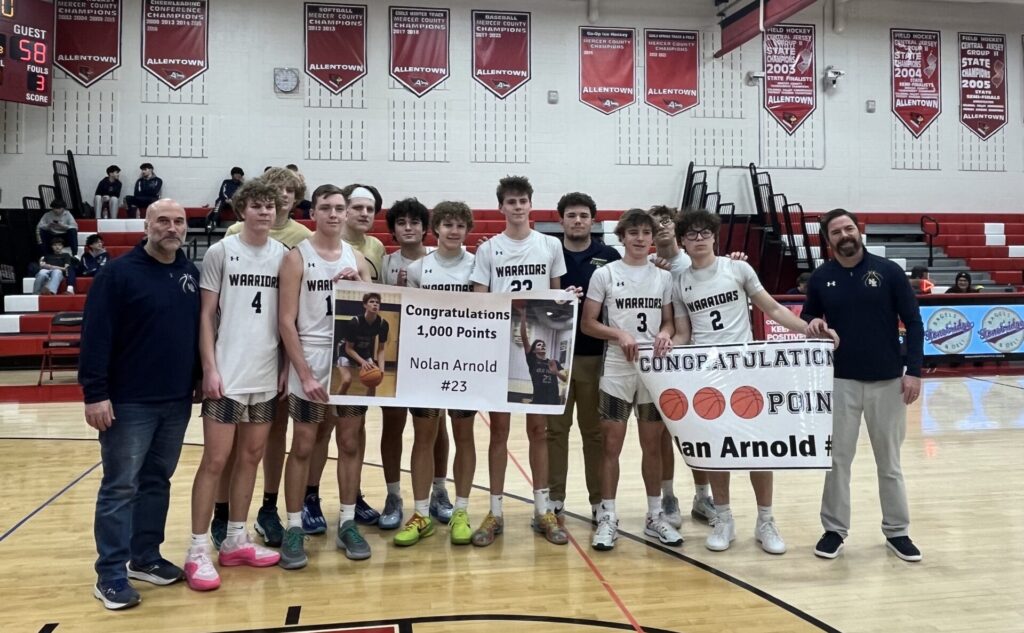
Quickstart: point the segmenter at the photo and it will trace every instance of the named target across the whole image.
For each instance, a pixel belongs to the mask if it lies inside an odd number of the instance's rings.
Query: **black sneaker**
[[[844,548],[843,537],[836,532],[827,530],[819,540],[815,548],[814,553],[816,556],[829,559],[835,559]]]
[[[362,525],[377,525],[381,514],[373,508],[365,501],[364,496],[360,493],[358,496],[355,509],[355,522]]]
[[[261,507],[258,512],[254,528],[257,533],[264,539],[266,546],[277,548],[281,547],[284,534],[284,528],[275,508],[269,508]]]
[[[905,561],[910,562],[918,562],[922,560],[922,555],[920,551],[913,543],[909,536],[900,536],[887,539],[887,547],[894,552],[896,556]]]
[[[107,583],[99,582],[94,586],[94,597],[102,602],[107,609],[114,610],[124,609],[136,606],[141,602],[141,598],[139,594],[126,579],[119,579]]]
[[[169,561],[161,558],[157,561],[146,565],[137,565],[131,562],[127,564],[128,577],[132,579],[139,580],[162,586],[170,585],[184,578],[184,574],[183,570]]]
[[[211,522],[210,531],[213,545],[215,549],[219,550],[222,543],[225,539],[227,534],[227,520],[214,517]]]

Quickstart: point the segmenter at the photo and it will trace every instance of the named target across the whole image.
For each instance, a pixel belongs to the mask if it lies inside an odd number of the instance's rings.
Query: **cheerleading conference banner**
[[[942,111],[941,93],[941,37],[939,31],[926,31],[903,29],[890,29],[891,53],[892,112],[916,138],[920,137]]]
[[[471,13],[473,29],[472,69],[474,79],[498,98],[503,99],[527,83],[531,77],[531,14],[527,12],[475,11]]]
[[[1005,35],[960,33],[960,115],[962,124],[983,140],[987,140],[1007,124],[1006,41]]]
[[[305,3],[305,73],[333,93],[337,95],[366,75],[366,6],[338,4]]]
[[[144,69],[173,90],[179,89],[206,71],[209,67],[208,50],[209,20],[208,0],[144,0],[142,15],[142,64]]]
[[[783,128],[791,136],[815,110],[817,89],[815,66],[815,25],[779,25],[767,29],[763,37],[763,62],[765,74],[764,89],[764,108]]]
[[[390,7],[390,75],[418,97],[422,97],[449,77],[450,71],[449,38],[450,30],[450,14],[448,9],[401,7]]]
[[[452,292],[340,281],[336,286],[333,313],[335,321],[329,389],[331,405],[368,405],[550,414],[563,413],[573,354],[577,301],[574,295],[557,290],[504,293]],[[351,352],[365,360],[370,354],[383,371],[383,379],[375,386],[364,383]]]
[[[97,0],[83,1],[55,0],[55,49],[54,64],[83,86],[88,87],[114,70],[121,65],[121,19],[122,13],[121,0]]]
[[[674,347],[664,358],[654,358],[652,348],[641,349],[637,364],[640,377],[651,394],[688,467],[705,470],[831,469],[831,448],[833,393],[833,345],[831,341],[805,340],[799,341],[754,342],[728,345]]]

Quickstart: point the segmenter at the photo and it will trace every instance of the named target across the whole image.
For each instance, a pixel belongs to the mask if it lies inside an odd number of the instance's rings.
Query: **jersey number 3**
[[[642,333],[648,331],[647,317],[646,313],[641,312],[636,315],[639,321],[639,325],[637,327],[637,331]]]

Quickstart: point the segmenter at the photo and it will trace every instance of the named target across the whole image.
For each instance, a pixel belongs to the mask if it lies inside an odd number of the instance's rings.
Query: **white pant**
[[[64,277],[63,271],[56,269],[45,269],[39,271],[35,277],[34,286],[34,294],[38,295],[44,287],[48,288],[51,294],[57,294]]]
[[[105,204],[109,205],[109,213],[108,217],[112,218],[116,218],[120,204],[120,198],[113,196],[103,196],[97,195],[94,199],[94,205],[95,217],[98,219],[103,217],[102,212]],[[104,198],[107,198],[107,203],[104,202]]]

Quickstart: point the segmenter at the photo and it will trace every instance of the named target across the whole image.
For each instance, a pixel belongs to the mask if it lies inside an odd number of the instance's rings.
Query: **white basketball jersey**
[[[716,257],[714,264],[706,269],[687,268],[674,279],[673,304],[676,315],[688,314],[691,323],[693,344],[741,343],[753,340],[748,304],[748,297],[764,290],[754,270],[746,262],[733,260],[723,257]]]
[[[434,251],[420,260],[412,263],[408,269],[408,283],[409,287],[454,292],[467,292],[472,291],[472,284],[470,278],[474,268],[475,259],[473,254],[463,249],[458,257],[452,258],[446,258],[439,256],[438,251]]]
[[[397,285],[399,273],[403,270],[408,271],[409,267],[417,260],[407,258],[403,256],[400,250],[385,255],[382,265],[383,267],[383,283],[387,285]],[[427,254],[434,250],[434,247],[427,247]]]
[[[652,344],[662,325],[662,307],[670,304],[672,293],[672,277],[669,272],[658,268],[652,263],[639,266],[632,266],[619,259],[594,271],[588,289],[587,298],[603,305],[604,322],[610,327],[629,332],[639,344]],[[633,364],[628,362],[616,341],[607,341],[603,374],[608,375],[629,375],[636,373]]]
[[[352,247],[341,240],[342,253],[337,261],[327,261],[320,256],[308,239],[296,246],[303,260],[303,270],[296,323],[300,341],[303,346],[320,346],[329,347],[332,341],[334,325],[334,286],[333,279],[345,268],[357,269],[358,264]]]
[[[532,230],[530,235],[522,240],[514,240],[502,234],[491,238],[476,250],[476,264],[470,281],[488,286],[490,292],[514,292],[534,290],[546,290],[551,288],[551,278],[558,278],[567,273],[561,243],[557,238]]]

